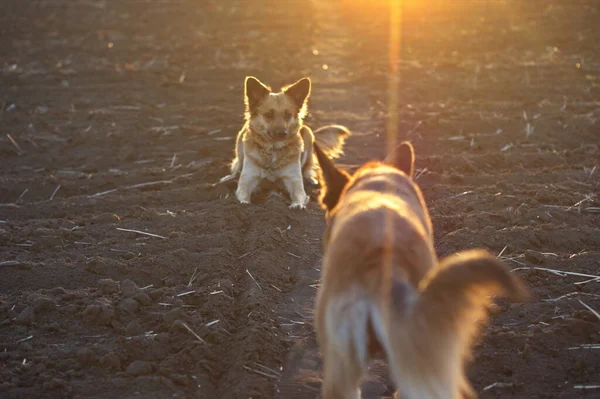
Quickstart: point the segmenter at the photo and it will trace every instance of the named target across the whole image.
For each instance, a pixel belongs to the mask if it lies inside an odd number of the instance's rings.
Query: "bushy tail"
[[[522,301],[528,297],[528,291],[519,279],[511,273],[505,264],[484,250],[469,250],[447,258],[423,280],[418,290],[418,296],[407,316],[394,312],[390,314],[382,340],[387,340],[386,349],[395,381],[403,397],[409,399],[447,398],[452,399],[476,397],[464,373],[464,362],[470,355],[472,343],[479,329],[488,319],[487,307],[492,300],[491,295],[503,295],[514,301]]]
[[[333,341],[337,352],[347,353],[337,360],[346,362],[336,370],[347,375],[354,362],[360,370],[366,363],[365,357],[368,350],[367,331],[371,331],[387,356],[391,375],[402,399],[464,399],[477,397],[464,374],[464,362],[470,355],[471,345],[480,327],[487,319],[487,307],[492,299],[489,295],[504,295],[517,302],[528,298],[528,291],[500,260],[484,251],[470,250],[445,259],[416,289],[403,280],[392,283],[391,296],[375,299],[370,295],[358,299],[354,296],[342,297],[329,310],[328,315],[335,315],[333,307],[338,308],[337,316],[328,317],[328,335]]]
[[[315,141],[327,156],[334,159],[342,155],[343,155],[343,147],[346,139],[350,134],[349,129],[341,125],[329,125],[318,128],[314,131]]]

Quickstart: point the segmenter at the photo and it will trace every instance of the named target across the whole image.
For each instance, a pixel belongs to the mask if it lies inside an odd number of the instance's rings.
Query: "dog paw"
[[[240,193],[239,190],[236,194],[236,197],[240,203],[245,204],[249,204],[250,202],[250,196],[244,193]]]
[[[289,207],[289,208],[294,210],[299,209],[306,209],[306,204],[302,203],[294,202]]]
[[[304,195],[304,196],[293,201],[291,205],[288,207],[291,209],[305,209],[307,204],[309,201],[309,197],[306,195]]]

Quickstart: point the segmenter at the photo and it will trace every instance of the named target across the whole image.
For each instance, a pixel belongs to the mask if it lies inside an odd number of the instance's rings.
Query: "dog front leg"
[[[305,208],[309,198],[305,193],[300,162],[296,164],[290,165],[281,172],[281,177],[290,196],[292,202],[290,206],[291,209],[301,209]]]
[[[251,198],[252,194],[257,187],[260,181],[260,169],[255,165],[247,158],[245,158],[244,163],[238,184],[238,187],[236,191],[236,196],[240,203],[250,203]]]
[[[292,202],[289,207],[292,209],[301,209],[305,208],[308,202],[309,198],[306,194],[304,188],[302,177],[297,178],[290,178],[284,179],[284,183],[286,188],[290,195]]]

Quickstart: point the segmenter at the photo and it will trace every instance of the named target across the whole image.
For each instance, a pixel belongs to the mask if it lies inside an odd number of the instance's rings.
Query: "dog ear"
[[[415,158],[414,149],[411,143],[407,141],[403,142],[394,149],[392,153],[388,155],[384,162],[389,164],[395,167],[403,172],[408,176],[412,178],[414,171],[414,162]]]
[[[350,177],[348,173],[338,168],[335,164],[321,149],[315,142],[314,144],[314,148],[321,170],[321,191],[319,199],[321,204],[327,211],[331,211],[337,204],[343,190],[350,179]]]
[[[271,91],[269,87],[265,85],[256,78],[252,76],[247,76],[245,79],[245,102],[248,110],[251,110],[257,106]]]
[[[311,82],[309,78],[305,77],[294,83],[286,87],[284,87],[282,91],[291,97],[294,101],[298,108],[302,108],[305,104],[310,94],[311,90]]]

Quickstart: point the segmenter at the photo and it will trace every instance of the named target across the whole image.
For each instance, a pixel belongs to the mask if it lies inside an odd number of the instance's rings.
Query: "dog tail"
[[[329,125],[318,128],[314,131],[315,141],[327,156],[334,159],[344,154],[343,153],[343,147],[346,139],[350,134],[349,129],[341,125]]]
[[[480,327],[488,318],[486,309],[491,301],[490,295],[504,295],[516,301],[528,298],[528,291],[500,260],[482,250],[470,250],[446,259],[416,288],[403,279],[391,282],[391,295],[362,294],[349,293],[331,302],[325,318],[325,324],[328,340],[328,350],[338,352],[336,365],[339,376],[352,374],[352,366],[363,370],[367,363],[369,343],[369,332],[386,354],[392,376],[401,397],[407,399],[451,399],[476,397],[464,372],[464,362],[470,357],[470,347]]]
[[[479,329],[488,319],[487,308],[491,301],[491,295],[503,295],[514,301],[522,301],[528,297],[528,291],[520,280],[510,272],[506,265],[494,256],[482,250],[469,250],[444,259],[421,283],[418,290],[418,295],[407,315],[391,313],[387,329],[378,328],[378,338],[387,343],[385,347],[393,370],[394,379],[406,398],[441,398],[476,397],[464,373],[464,363],[470,356],[470,349]]]

